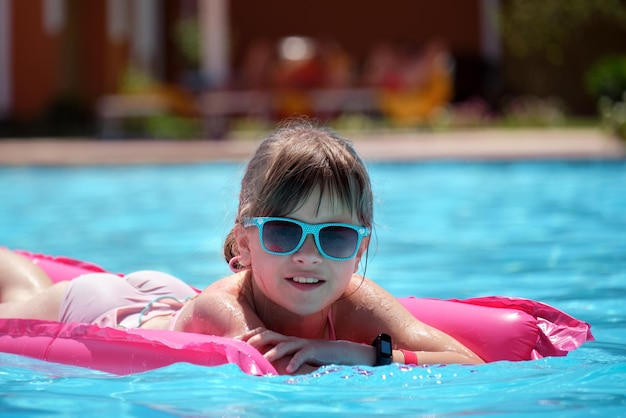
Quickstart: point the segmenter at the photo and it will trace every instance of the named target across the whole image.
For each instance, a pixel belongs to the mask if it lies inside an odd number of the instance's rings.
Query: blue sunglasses
[[[310,224],[292,219],[280,217],[255,217],[246,219],[242,222],[244,227],[254,226],[258,228],[261,245],[266,252],[277,255],[289,255],[299,251],[309,234],[313,235],[318,251],[325,257],[332,260],[349,260],[355,256],[362,239],[370,234],[370,229],[364,226],[339,223]]]

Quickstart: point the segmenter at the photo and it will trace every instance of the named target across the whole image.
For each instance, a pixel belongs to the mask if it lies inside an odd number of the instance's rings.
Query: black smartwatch
[[[388,334],[380,333],[372,343],[372,345],[375,349],[376,355],[376,360],[374,366],[388,365],[392,363],[392,339]]]

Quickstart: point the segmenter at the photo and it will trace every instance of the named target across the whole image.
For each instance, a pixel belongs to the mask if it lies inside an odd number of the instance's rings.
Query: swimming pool
[[[376,198],[376,231],[366,273],[397,296],[459,298],[488,295],[512,295],[544,301],[592,324],[596,339],[566,357],[517,363],[500,362],[485,365],[406,368],[395,365],[379,368],[326,367],[314,374],[297,377],[251,377],[231,365],[212,368],[178,364],[162,369],[124,377],[0,353],[0,413],[19,415],[193,416],[198,415],[300,416],[310,413],[330,415],[526,415],[532,413],[574,416],[625,416],[626,400],[626,162],[559,162],[459,163],[370,163]],[[178,166],[136,166],[69,168],[18,167],[0,169],[0,245],[91,260],[113,271],[158,269],[178,275],[199,288],[230,272],[221,255],[222,241],[232,223],[242,166],[231,162]]]

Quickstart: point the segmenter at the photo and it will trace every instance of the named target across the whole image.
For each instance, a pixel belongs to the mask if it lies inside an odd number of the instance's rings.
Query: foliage
[[[602,58],[589,69],[586,75],[586,82],[588,91],[597,99],[604,97],[608,97],[613,101],[620,101],[626,91],[626,56],[608,56]]]
[[[166,139],[193,139],[201,137],[201,124],[199,120],[186,118],[171,114],[164,114],[151,116],[146,119],[144,127],[146,132],[151,138]]]
[[[491,125],[496,117],[490,108],[489,104],[483,99],[479,97],[473,97],[464,102],[456,104],[450,107],[448,113],[448,123],[450,127],[476,127]]]
[[[598,105],[603,126],[610,132],[616,135],[626,141],[626,92],[624,94],[621,101],[613,101],[606,96],[601,98]]]
[[[194,18],[180,19],[175,25],[174,40],[186,62],[192,67],[198,67],[200,62],[200,29],[199,22]]]
[[[598,109],[603,126],[621,138],[626,140],[626,56],[608,56],[602,58],[587,71],[586,78],[587,90],[598,100]]]
[[[121,79],[119,90],[123,95],[140,97],[146,104],[155,100],[164,103],[165,110],[156,114],[141,116],[125,117],[123,123],[124,134],[133,137],[139,137],[183,139],[197,138],[201,136],[202,128],[200,121],[193,114],[193,99],[189,97],[179,88],[162,83],[147,73],[130,65],[124,72]]]
[[[562,47],[576,36],[580,35],[586,23],[593,19],[598,19],[609,24],[615,24],[622,27],[626,24],[626,3],[622,0],[512,0],[503,4],[502,12],[499,17],[501,30],[505,44],[512,53],[518,57],[523,57],[535,53],[543,53],[550,63],[557,64],[562,57]]]
[[[144,92],[150,89],[154,88],[154,86],[158,84],[156,80],[144,71],[132,66],[126,68],[121,77],[120,86],[120,92],[125,93],[133,93]]]
[[[506,102],[503,106],[503,117],[505,124],[511,125],[532,126],[541,127],[560,126],[565,124],[566,116],[565,107],[561,100],[555,97],[543,98],[532,96],[520,96]]]

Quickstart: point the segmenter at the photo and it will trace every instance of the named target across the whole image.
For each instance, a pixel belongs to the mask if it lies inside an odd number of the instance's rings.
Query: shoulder
[[[397,302],[396,298],[386,290],[375,282],[365,277],[354,275],[352,280],[346,291],[344,298],[346,302],[354,307],[366,308],[367,309],[371,307],[381,307],[381,302],[390,301]]]
[[[250,314],[254,312],[249,301],[244,274],[236,274],[222,279],[208,286],[191,302],[187,310],[185,331],[199,333],[233,337],[247,331],[250,326]]]
[[[245,304],[248,292],[247,287],[247,281],[244,273],[238,273],[219,280],[206,287],[200,294],[195,305],[198,310],[207,310],[214,311],[227,305],[233,304],[240,305]]]
[[[392,336],[395,346],[416,350],[435,351],[444,351],[458,343],[446,334],[422,322],[411,314],[402,304],[399,300],[373,281],[364,278],[361,283],[351,294],[347,293],[343,299],[336,302],[333,306],[333,320],[337,338],[363,343],[370,343],[379,333],[386,333]]]
[[[393,295],[371,280],[360,276],[355,275],[343,298],[333,304],[333,320],[338,338],[359,342],[368,342],[381,332],[385,331],[391,323],[395,323],[399,319],[412,319],[412,316]]]

